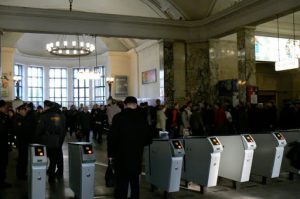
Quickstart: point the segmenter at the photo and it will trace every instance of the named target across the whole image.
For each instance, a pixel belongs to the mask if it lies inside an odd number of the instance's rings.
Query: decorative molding
[[[72,12],[60,10],[42,9],[28,8],[5,6],[0,6],[0,29],[6,31],[27,32],[31,32],[67,34],[90,34],[102,36],[125,37],[156,39],[178,40],[185,41],[204,41],[234,32],[240,27],[251,25],[257,25],[274,18],[278,15],[284,15],[300,8],[300,0],[287,0],[283,1],[273,0],[243,0],[242,2],[202,20],[196,21],[170,20],[166,19],[116,15],[81,12],[76,11]]]

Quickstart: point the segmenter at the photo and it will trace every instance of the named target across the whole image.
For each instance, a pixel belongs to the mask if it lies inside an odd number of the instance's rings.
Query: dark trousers
[[[49,178],[51,178],[55,177],[55,174],[56,166],[58,162],[58,160],[59,148],[47,148],[47,154],[50,162],[49,166],[48,171]]]
[[[87,142],[89,142],[90,138],[90,129],[83,129],[81,130],[83,135],[84,137],[85,135],[86,141]]]
[[[6,175],[6,170],[8,162],[8,152],[6,148],[6,150],[2,149],[0,149],[0,150],[4,150],[0,152],[0,158],[1,156],[0,161],[0,183],[1,185],[4,181],[5,183]]]
[[[58,150],[57,166],[57,172],[56,170],[57,175],[62,177],[63,175],[64,162],[63,157],[63,150],[61,145],[60,148]]]
[[[16,170],[17,177],[20,178],[26,177],[27,170],[28,158],[28,143],[19,143],[18,150],[18,156]]]
[[[102,141],[103,127],[101,125],[97,124],[95,124],[93,131],[95,138],[97,138],[97,141],[100,142]]]
[[[121,174],[117,172],[116,173],[116,179],[115,194],[115,198],[118,199],[127,199],[128,189],[130,183],[131,193],[131,199],[138,199],[140,198],[139,195],[140,190],[139,185],[139,175],[131,175]]]

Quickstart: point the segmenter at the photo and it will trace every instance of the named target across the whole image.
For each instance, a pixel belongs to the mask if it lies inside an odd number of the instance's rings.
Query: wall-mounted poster
[[[1,78],[1,96],[4,97],[8,97],[9,95],[9,81],[8,76],[7,74],[3,74]]]
[[[150,70],[142,72],[142,84],[145,84],[152,83],[156,82],[157,78],[156,77],[156,69],[151,69],[153,70]]]
[[[118,97],[126,97],[128,94],[128,80],[127,76],[115,76],[115,96]]]

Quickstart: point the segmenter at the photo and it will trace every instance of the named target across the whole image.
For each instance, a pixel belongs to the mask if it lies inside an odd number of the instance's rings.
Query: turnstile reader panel
[[[28,148],[29,155],[28,168],[28,190],[29,199],[41,199],[46,198],[46,177],[47,161],[47,157],[46,146],[38,144],[30,144]]]

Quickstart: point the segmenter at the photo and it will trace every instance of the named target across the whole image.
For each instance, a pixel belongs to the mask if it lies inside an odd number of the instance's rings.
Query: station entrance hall
[[[0,0],[0,199],[158,199],[162,198],[175,199],[281,199],[300,199],[300,61],[300,0],[294,0],[187,0],[57,0],[45,1],[23,0]]]

